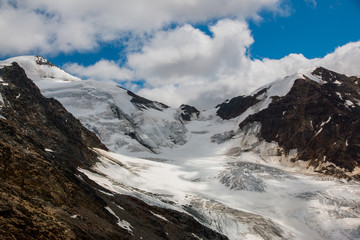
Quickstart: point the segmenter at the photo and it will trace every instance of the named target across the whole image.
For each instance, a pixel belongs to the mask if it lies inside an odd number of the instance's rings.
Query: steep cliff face
[[[23,69],[17,63],[1,67],[0,72],[0,145],[0,238],[5,239],[134,239],[149,237],[153,239],[196,239],[195,236],[214,239],[226,239],[225,237],[205,227],[188,215],[174,211],[151,206],[133,197],[111,193],[92,181],[77,168],[90,169],[98,160],[98,154],[91,149],[95,148],[105,150],[107,149],[94,134],[82,126],[80,122],[67,112],[57,100],[43,97],[37,87],[26,75]],[[164,219],[155,216],[160,213]]]
[[[28,79],[23,69],[15,63],[13,65],[0,69],[0,76],[2,79],[1,88],[1,92],[3,100],[1,114],[4,118],[4,122],[15,129],[15,134],[19,134],[24,142],[20,143],[12,142],[12,145],[22,148],[31,147],[37,150],[39,154],[55,158],[62,161],[62,164],[71,167],[75,167],[81,165],[89,166],[96,161],[96,155],[89,148],[95,147],[107,149],[94,134],[83,127],[80,122],[67,112],[57,100],[43,97],[34,83]],[[14,141],[9,138],[9,142]]]

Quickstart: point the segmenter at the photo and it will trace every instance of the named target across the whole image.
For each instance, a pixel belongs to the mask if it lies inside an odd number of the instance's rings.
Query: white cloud
[[[350,43],[338,48],[332,53],[327,55],[323,58],[307,59],[301,54],[291,54],[279,60],[266,59],[260,60],[250,58],[246,53],[253,41],[250,31],[245,22],[227,19],[220,21],[210,28],[213,34],[212,38],[189,25],[184,26],[168,32],[160,31],[145,45],[140,53],[128,55],[128,63],[138,78],[145,79],[148,87],[138,90],[139,94],[152,99],[160,101],[175,107],[183,103],[192,104],[203,109],[213,107],[227,98],[249,93],[265,84],[295,73],[300,68],[307,68],[315,66],[323,66],[338,72],[356,75],[360,75],[359,61],[360,57],[360,42]]]
[[[118,39],[130,32],[134,34],[150,33],[160,29],[169,24],[176,23],[180,24],[204,22],[209,20],[230,17],[242,19],[249,17],[258,18],[257,12],[264,8],[273,11],[281,11],[279,7],[281,0],[174,0],[136,0],[130,2],[126,0],[97,0],[93,1],[83,0],[63,0],[59,1],[37,0],[0,0],[0,31],[3,37],[0,46],[1,55],[39,53],[43,54],[48,53],[56,54],[60,52],[83,51],[92,50],[102,43]]]
[[[334,71],[345,73],[349,75],[360,75],[360,41],[356,42],[352,42],[345,45],[337,48],[334,52],[327,55],[322,59],[315,59],[314,61],[317,65],[321,65]]]
[[[246,49],[254,42],[246,23],[238,21],[226,19],[220,21],[209,29],[214,33],[212,38],[199,30],[194,28],[189,24],[171,31],[159,31],[149,43],[145,45],[140,53],[136,53],[128,55],[128,63],[131,68],[136,69],[137,78],[146,78],[148,84],[155,87],[165,84],[176,83],[183,83],[198,81],[213,81],[217,80],[224,74],[231,74],[246,57]]]
[[[64,65],[65,70],[73,74],[83,78],[101,81],[111,81],[115,80],[122,81],[127,81],[133,79],[133,72],[126,68],[119,67],[119,65],[112,61],[101,60],[93,65],[89,66],[83,66],[76,63],[68,64]]]

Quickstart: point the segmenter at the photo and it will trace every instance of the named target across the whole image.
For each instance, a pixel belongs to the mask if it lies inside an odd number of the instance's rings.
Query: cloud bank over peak
[[[360,42],[349,43],[336,49],[333,53],[328,54],[322,58],[308,59],[301,54],[290,54],[278,60],[270,59],[252,59],[249,53],[249,49],[254,40],[246,23],[242,21],[226,19],[218,21],[211,29],[212,37],[189,25],[166,32],[160,31],[143,47],[142,52],[128,55],[128,65],[134,72],[137,78],[145,79],[147,87],[139,90],[139,94],[149,98],[164,102],[173,106],[178,106],[183,103],[191,104],[204,109],[214,106],[227,98],[249,93],[263,85],[295,73],[301,68],[307,68],[317,66],[323,66],[336,71],[354,75],[360,75],[359,61],[360,57]]]
[[[297,72],[301,68],[308,68],[316,66],[323,66],[332,70],[353,75],[360,75],[359,61],[360,57],[360,42],[353,42],[337,48],[334,52],[327,55],[322,58],[308,59],[301,54],[290,54],[280,59],[252,59],[249,50],[254,41],[246,21],[227,19],[222,19],[210,27],[211,36],[188,24],[168,31],[161,30],[154,33],[153,37],[145,41],[141,51],[128,54],[126,66],[121,68],[110,62],[113,68],[107,68],[104,63],[110,64],[103,60],[92,66],[84,67],[75,65],[65,70],[90,78],[106,78],[112,71],[114,76],[118,75],[131,82],[131,76],[136,80],[144,80],[144,85],[140,88],[134,84],[126,86],[132,90],[139,89],[137,93],[145,97],[162,102],[171,106],[177,107],[184,103],[194,105],[201,109],[207,109],[215,106],[228,98],[249,93],[266,84]]]

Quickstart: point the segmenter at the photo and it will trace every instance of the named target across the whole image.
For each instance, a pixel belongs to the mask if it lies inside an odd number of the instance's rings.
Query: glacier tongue
[[[197,120],[189,122],[186,126],[191,135],[186,144],[173,149],[164,149],[157,155],[150,153],[134,153],[130,156],[98,150],[102,161],[93,168],[94,172],[82,170],[91,179],[114,192],[136,196],[153,205],[176,209],[190,214],[203,224],[226,235],[230,239],[355,239],[359,236],[360,216],[360,185],[356,182],[351,182],[327,177],[308,171],[304,171],[296,166],[283,156],[278,155],[277,145],[263,142],[257,139],[259,128],[256,124],[245,133],[242,133],[222,144],[210,140],[212,136],[235,129],[238,120],[224,121],[214,116],[214,112],[202,112]],[[236,153],[228,156],[229,152]]]

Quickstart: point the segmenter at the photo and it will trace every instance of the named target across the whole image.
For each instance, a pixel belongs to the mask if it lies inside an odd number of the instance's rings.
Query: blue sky
[[[341,46],[352,41],[354,42],[360,40],[360,28],[357,23],[360,23],[360,1],[356,0],[317,0],[315,5],[310,1],[301,1],[292,1],[290,5],[290,15],[286,17],[274,17],[272,13],[266,13],[262,14],[264,20],[258,24],[250,22],[250,25],[255,41],[251,48],[252,57],[260,58],[264,57],[271,58],[280,58],[292,53],[301,53],[308,58],[322,57],[327,54],[333,52],[336,47]]]
[[[330,69],[352,75],[360,75],[360,0],[215,0],[211,1],[201,0],[186,1],[178,0],[139,0],[135,1],[121,0],[65,0],[59,1],[37,0],[0,0],[0,31],[3,37],[0,42],[0,55],[1,59],[21,55],[41,55],[72,74],[82,78],[100,81],[115,81],[127,88],[145,97],[163,102],[175,107],[183,103],[191,104],[203,108],[209,108],[230,97],[249,93],[262,85],[294,73],[300,68],[308,68],[321,65]]]

